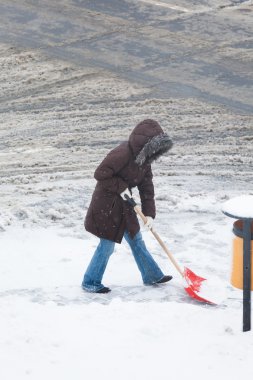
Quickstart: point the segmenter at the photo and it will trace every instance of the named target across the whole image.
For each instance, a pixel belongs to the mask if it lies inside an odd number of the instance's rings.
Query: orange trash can
[[[236,220],[233,225],[233,231],[236,237],[233,240],[233,249],[232,264],[231,277],[230,281],[233,286],[240,289],[243,289],[243,220]],[[251,227],[251,263],[252,261],[251,270],[251,290],[253,290],[253,221]]]

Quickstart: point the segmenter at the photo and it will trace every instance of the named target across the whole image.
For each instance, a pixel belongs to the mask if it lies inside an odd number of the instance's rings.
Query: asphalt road
[[[201,6],[195,1],[110,0],[85,1],[81,0],[39,0],[0,0],[0,43],[5,43],[15,47],[39,50],[51,58],[57,58],[81,67],[91,66],[95,68],[108,70],[134,84],[138,84],[153,89],[147,96],[163,98],[173,97],[196,98],[206,102],[224,105],[240,113],[253,114],[253,1],[202,1]]]

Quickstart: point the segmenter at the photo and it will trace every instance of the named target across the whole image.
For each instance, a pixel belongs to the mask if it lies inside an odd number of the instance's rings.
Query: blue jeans
[[[104,287],[104,286],[101,282],[109,259],[114,250],[115,242],[108,240],[104,239],[100,239],[100,242],[94,254],[83,278],[82,287],[86,290],[90,292],[96,292]],[[161,279],[164,275],[163,273],[148,251],[143,240],[140,232],[137,233],[133,239],[129,236],[128,232],[124,232],[124,237],[128,243],[130,247],[135,260],[142,277],[143,283],[146,285],[150,285],[154,284]]]

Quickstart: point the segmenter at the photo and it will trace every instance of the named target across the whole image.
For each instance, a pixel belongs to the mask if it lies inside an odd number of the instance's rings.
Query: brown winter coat
[[[170,149],[172,145],[171,141],[163,131],[158,123],[153,120],[145,120],[136,126],[130,136],[128,141],[122,143],[108,154],[96,170],[94,176],[97,182],[85,220],[85,226],[86,230],[99,237],[120,243],[123,237],[124,231],[127,230],[132,238],[136,235],[140,228],[135,212],[132,206],[122,199],[120,195],[126,188],[132,189],[137,186],[140,196],[143,215],[154,217],[156,213],[154,198],[154,188],[152,180],[151,162],[160,155]]]

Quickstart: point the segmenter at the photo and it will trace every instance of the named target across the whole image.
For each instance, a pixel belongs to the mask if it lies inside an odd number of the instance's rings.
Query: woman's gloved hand
[[[154,219],[152,217],[148,216],[146,216],[146,224],[145,222],[144,226],[147,230],[151,230],[153,227],[154,223]]]
[[[127,200],[125,196],[129,196],[127,197],[132,198],[132,195],[128,188],[127,188],[121,193],[120,194],[121,198],[122,197],[124,201],[128,201]]]

